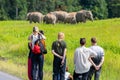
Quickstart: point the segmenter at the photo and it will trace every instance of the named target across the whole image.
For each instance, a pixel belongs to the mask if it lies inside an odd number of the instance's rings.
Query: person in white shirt
[[[97,55],[95,51],[94,53],[94,51],[90,49],[85,47],[86,41],[86,39],[84,38],[80,38],[80,44],[81,46],[76,49],[74,55],[74,62],[75,70],[73,76],[74,80],[87,80],[88,74],[88,72],[90,68],[91,64],[89,60],[90,57],[92,56],[93,57]]]
[[[73,80],[73,76],[69,73],[71,72],[68,72],[68,67],[66,67],[65,78],[65,80]]]
[[[104,62],[104,52],[103,48],[97,45],[97,40],[94,36],[92,39],[91,37],[91,43],[93,45],[89,48],[91,49],[97,53],[97,56],[95,57],[90,58],[91,60],[91,62],[92,60],[94,65],[92,66],[91,67],[89,71],[88,78],[88,80],[92,80],[93,73],[94,75],[95,73],[94,78],[94,80],[99,80],[101,70],[103,62]]]

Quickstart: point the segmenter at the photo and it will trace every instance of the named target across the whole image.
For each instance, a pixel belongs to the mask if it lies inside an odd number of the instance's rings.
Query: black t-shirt
[[[61,40],[63,41],[57,41],[59,40],[55,41],[52,43],[52,50],[53,50],[58,54],[62,56],[63,56],[65,48],[67,48],[65,41]]]

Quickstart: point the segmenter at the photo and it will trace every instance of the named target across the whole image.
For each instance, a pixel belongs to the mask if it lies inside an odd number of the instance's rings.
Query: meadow
[[[10,73],[22,78],[22,80],[28,80],[27,75],[27,62],[29,50],[28,49],[28,37],[32,32],[32,30],[33,26],[37,26],[40,28],[38,29],[44,30],[45,36],[47,37],[46,42],[46,44],[48,52],[45,56],[44,71],[44,80],[52,80],[52,71],[53,55],[51,52],[51,46],[52,42],[56,40],[58,32],[64,32],[65,34],[65,40],[67,44],[67,66],[69,66],[69,71],[72,75],[74,70],[73,58],[74,50],[81,45],[79,45],[79,40],[82,36],[83,37],[87,39],[87,43],[86,45],[88,48],[91,44],[90,43],[90,38],[92,37],[96,37],[98,41],[98,45],[99,45],[104,48],[105,52],[105,59],[102,70],[100,78],[100,80],[119,80],[120,72],[120,18],[114,18],[116,19],[98,20],[97,20],[93,22],[87,21],[87,23],[82,23],[71,25],[73,24],[54,24],[56,25],[48,24],[40,24],[36,23],[29,24],[29,22],[27,21],[0,21],[0,70],[3,71]]]

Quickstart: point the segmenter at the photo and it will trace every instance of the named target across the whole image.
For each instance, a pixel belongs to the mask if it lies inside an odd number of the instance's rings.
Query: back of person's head
[[[64,35],[65,36],[63,32],[59,32],[58,35],[58,39],[64,39]]]
[[[92,43],[97,43],[97,41],[95,37],[92,37],[91,40]]]
[[[39,43],[39,39],[37,39],[34,44],[35,45],[37,45]]]
[[[81,45],[85,45],[86,43],[86,39],[84,38],[80,38],[80,43]]]
[[[44,31],[43,30],[39,30],[40,33],[44,35]]]

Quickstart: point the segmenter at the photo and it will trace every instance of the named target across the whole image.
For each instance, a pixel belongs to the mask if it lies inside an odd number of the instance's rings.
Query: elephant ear
[[[91,11],[86,11],[86,17],[88,18],[92,16],[92,15]]]

